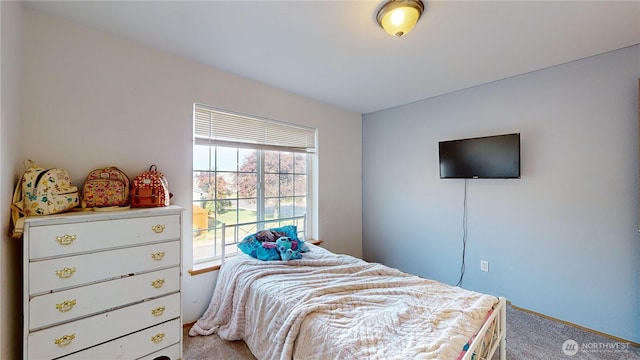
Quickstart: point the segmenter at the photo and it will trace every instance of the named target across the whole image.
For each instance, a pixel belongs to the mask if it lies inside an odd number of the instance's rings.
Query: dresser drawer
[[[175,344],[171,346],[156,352],[140,358],[136,360],[180,360],[182,356],[182,343],[178,344]],[[215,355],[210,355],[213,356]]]
[[[135,303],[149,298],[156,297],[179,291],[180,287],[180,267],[176,267],[152,272],[99,283],[91,285],[34,297],[30,300],[29,323],[29,328],[33,330],[97,313],[128,304]],[[163,309],[154,309],[154,314],[162,315]],[[160,284],[159,280],[162,280],[162,286],[155,288]]]
[[[33,262],[29,262],[29,278],[28,282],[29,294],[33,295],[37,294],[120,277],[126,275],[179,265],[181,256],[180,240],[170,242],[153,244],[131,248],[126,248],[81,255]]]
[[[76,352],[101,343],[174,319],[180,319],[180,293],[174,294],[130,306],[46,329],[30,333],[28,337],[28,357],[35,359],[52,359]],[[152,310],[162,306],[166,307],[162,315],[156,316],[152,314]]]
[[[65,256],[77,253],[86,252],[115,247],[129,246],[160,241],[179,239],[181,228],[179,215],[166,215],[127,219],[107,220],[64,224],[36,226],[29,227],[29,259],[35,259],[58,256]]]
[[[70,355],[61,359],[69,360],[74,359],[80,360],[103,359],[138,359],[146,355],[153,356],[149,359],[155,359],[160,356],[166,356],[173,360],[179,358],[179,350],[182,333],[182,328],[179,318],[171,321],[137,332],[116,340],[76,353]]]

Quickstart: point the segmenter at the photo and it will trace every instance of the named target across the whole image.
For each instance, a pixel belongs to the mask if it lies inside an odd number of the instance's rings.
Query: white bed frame
[[[470,345],[462,359],[463,360],[491,360],[498,346],[500,347],[500,360],[506,360],[506,297],[500,297],[499,302],[494,308],[492,313],[487,319]]]
[[[500,360],[506,360],[506,297],[499,297],[499,301],[469,346],[461,360],[491,360],[496,350],[500,347]],[[235,236],[232,243],[226,243],[226,228],[235,227],[252,224],[262,224],[272,222],[291,220],[296,226],[300,219],[306,219],[304,215],[290,218],[254,222],[242,224],[222,224],[222,236],[223,242],[227,245],[237,244],[240,240],[237,230],[233,232]],[[222,246],[221,253],[221,259],[223,264],[226,256],[225,251],[226,246]]]

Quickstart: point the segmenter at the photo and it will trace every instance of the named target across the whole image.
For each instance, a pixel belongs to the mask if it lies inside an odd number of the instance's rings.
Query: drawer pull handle
[[[165,334],[163,333],[158,333],[158,334],[152,337],[151,336],[151,341],[156,344],[162,342],[165,336]]]
[[[158,234],[163,232],[165,228],[165,225],[161,224],[158,224],[151,227],[152,231],[153,231]]]
[[[76,271],[76,267],[71,268],[67,267],[64,268],[59,270],[54,271],[59,278],[64,279],[71,277]]]
[[[163,251],[159,251],[150,255],[153,260],[159,261],[163,259],[165,255],[165,252]]]
[[[64,347],[69,345],[75,338],[75,333],[71,334],[70,334],[62,336],[61,338],[55,339],[55,344],[59,346],[60,347]]]
[[[56,241],[61,245],[64,246],[72,244],[76,239],[76,234],[72,235],[64,234],[66,235],[56,237]]]
[[[151,313],[152,315],[157,317],[162,315],[165,310],[165,306],[160,306],[156,308],[151,310]]]
[[[164,284],[165,280],[163,279],[158,279],[156,280],[151,282],[151,286],[155,288],[161,288]]]
[[[75,299],[73,300],[65,300],[64,302],[56,304],[56,309],[63,313],[66,312],[70,311],[76,304],[76,300]]]

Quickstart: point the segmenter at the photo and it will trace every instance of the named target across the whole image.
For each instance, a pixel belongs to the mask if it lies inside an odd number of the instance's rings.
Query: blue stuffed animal
[[[301,258],[301,256],[299,252],[291,249],[286,249],[285,252],[280,254],[281,255],[281,259],[284,261],[292,260]]]
[[[300,259],[301,255],[299,251],[293,249],[293,242],[287,237],[281,237],[276,240],[276,248],[280,254],[281,260],[286,261],[296,259]]]

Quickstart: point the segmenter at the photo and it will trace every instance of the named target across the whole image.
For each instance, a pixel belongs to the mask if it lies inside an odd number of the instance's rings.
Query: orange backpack
[[[130,206],[135,208],[152,207],[158,207],[169,206],[172,195],[169,191],[168,181],[164,175],[158,171],[156,165],[151,165],[148,170],[135,177],[131,183],[130,190]]]

